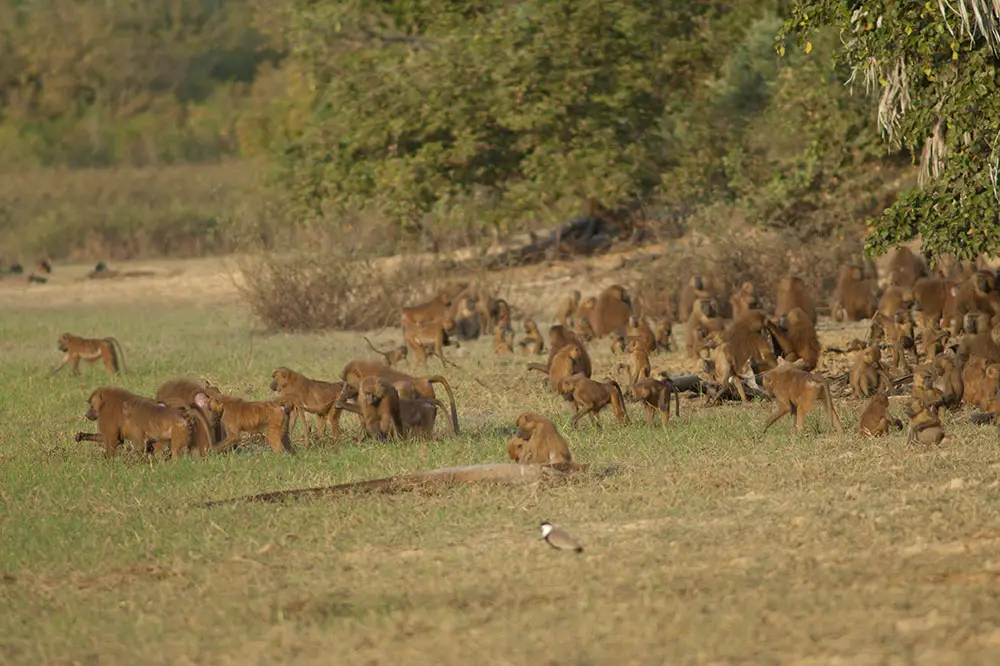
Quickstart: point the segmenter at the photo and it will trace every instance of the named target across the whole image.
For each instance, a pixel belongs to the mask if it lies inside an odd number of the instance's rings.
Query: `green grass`
[[[136,455],[105,462],[96,444],[72,442],[73,432],[93,429],[83,416],[87,394],[97,385],[116,384],[150,395],[163,380],[180,375],[208,376],[236,394],[264,398],[272,368],[285,364],[318,378],[335,377],[347,359],[367,356],[361,338],[350,334],[261,336],[240,309],[170,305],[156,312],[140,301],[81,309],[7,306],[0,329],[0,664],[471,663],[524,664],[797,663],[801,664],[996,663],[1000,655],[1000,513],[996,430],[968,425],[967,413],[946,417],[954,442],[944,450],[907,447],[902,435],[866,442],[852,434],[860,405],[838,401],[846,433],[837,438],[821,414],[810,415],[806,436],[793,437],[787,419],[760,436],[768,405],[701,410],[687,400],[667,431],[643,425],[637,408],[627,428],[604,415],[604,429],[569,430],[566,403],[541,388],[538,373],[526,374],[523,358],[497,359],[487,339],[451,353],[463,369],[446,372],[457,388],[462,434],[442,437],[431,443],[320,442],[288,458],[256,446],[239,455],[149,465]],[[392,496],[349,495],[312,501],[195,508],[191,503],[272,489],[329,484],[456,464],[503,461],[515,417],[529,408],[553,416],[579,461],[619,464],[615,476],[582,475],[562,483],[515,487],[459,487]],[[45,375],[59,355],[54,342],[61,331],[120,337],[131,367],[122,378],[108,378],[99,367],[84,366],[81,377]],[[553,551],[536,538],[543,518],[568,528],[587,548],[580,556]],[[593,347],[599,377],[613,366],[606,344]],[[473,374],[495,386],[487,392],[469,378]],[[373,335],[376,342],[399,338],[395,331]],[[679,363],[673,355],[654,360],[659,365]]]

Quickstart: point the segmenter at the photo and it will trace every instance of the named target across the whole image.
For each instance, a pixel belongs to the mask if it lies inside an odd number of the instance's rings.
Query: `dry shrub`
[[[634,288],[634,297],[643,313],[654,316],[669,315],[676,318],[680,292],[692,275],[701,275],[707,287],[716,294],[723,314],[729,315],[729,295],[745,281],[753,282],[764,308],[773,309],[779,281],[786,276],[796,276],[802,279],[819,306],[825,303],[832,292],[840,264],[860,261],[862,246],[861,238],[815,240],[806,243],[776,232],[754,230],[750,232],[720,236],[702,244],[689,243],[671,246],[644,271]]]
[[[269,329],[284,331],[302,331],[327,329],[350,330],[367,330],[397,323],[400,307],[427,300],[440,285],[432,274],[433,268],[402,260],[362,261],[316,249],[304,251],[247,254],[239,263],[244,279],[241,291],[253,314]]]

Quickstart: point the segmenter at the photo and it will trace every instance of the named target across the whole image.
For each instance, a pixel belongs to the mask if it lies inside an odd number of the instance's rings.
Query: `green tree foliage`
[[[832,25],[841,30],[843,46],[838,59],[851,70],[854,85],[879,94],[878,120],[889,144],[907,149],[920,163],[923,187],[904,194],[878,218],[866,246],[873,255],[919,234],[927,254],[951,253],[963,259],[1000,251],[998,164],[1000,160],[1000,95],[998,89],[1000,34],[1000,11],[994,1],[964,0],[891,3],[880,0],[796,0],[779,35],[781,45],[789,34],[797,33],[799,44],[804,46],[816,31]]]
[[[261,49],[264,40],[252,25],[253,10],[247,3],[233,0],[6,0],[0,4],[0,146],[0,162],[22,166],[26,163],[89,165],[195,161],[236,152],[233,109],[263,60],[277,60],[278,53]]]

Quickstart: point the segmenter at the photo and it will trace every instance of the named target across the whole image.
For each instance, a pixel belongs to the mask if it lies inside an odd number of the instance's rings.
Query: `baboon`
[[[868,401],[861,415],[857,431],[859,435],[876,437],[886,435],[890,426],[901,430],[903,426],[902,421],[892,416],[888,409],[889,405],[888,397],[885,392],[880,392],[873,395]]]
[[[437,356],[444,367],[449,362],[443,355],[443,347],[452,344],[449,335],[454,329],[454,319],[447,317],[441,320],[427,321],[419,323],[406,324],[403,329],[404,338],[408,347],[413,351],[416,363],[421,365],[426,364],[428,354]]]
[[[97,422],[98,433],[76,432],[75,442],[90,441],[103,443],[105,452],[105,456],[109,458],[115,455],[120,444],[126,439],[138,446],[145,447],[145,441],[140,433],[133,431],[125,419],[124,410],[125,403],[146,401],[155,405],[155,402],[121,388],[104,386],[95,389],[87,399],[88,408],[84,415],[87,420]]]
[[[574,316],[580,305],[581,294],[579,290],[573,290],[570,294],[563,299],[557,309],[553,322],[559,325],[572,327],[575,325]]]
[[[794,419],[794,425],[797,432],[803,431],[806,414],[811,410],[818,399],[827,409],[832,426],[838,434],[842,432],[839,418],[834,408],[828,382],[822,375],[805,371],[781,360],[777,367],[762,374],[763,389],[773,396],[778,403],[778,409],[770,416],[763,429],[763,433],[781,417],[789,413]]]
[[[522,413],[517,420],[517,428],[516,439],[521,441],[513,449],[512,459],[521,464],[549,464],[557,467],[571,464],[571,455],[567,444],[550,420],[536,413]]]
[[[222,395],[211,396],[209,404],[210,409],[217,414],[226,433],[226,437],[214,447],[213,452],[228,451],[239,443],[243,433],[264,433],[273,452],[291,454],[292,450],[289,434],[289,416],[290,408],[277,400],[267,401],[248,401],[237,397]]]
[[[415,398],[417,399],[399,399],[399,411],[404,437],[413,437],[432,438],[433,430],[438,409],[444,409],[443,403],[436,399]]]
[[[981,334],[990,332],[992,327],[991,322],[991,316],[986,313],[975,311],[969,311],[963,316],[962,331],[969,334]]]
[[[282,366],[273,371],[270,390],[278,393],[278,397],[292,408],[289,427],[290,432],[294,431],[295,423],[301,419],[303,423],[303,445],[308,447],[308,432],[309,428],[305,413],[316,415],[320,437],[325,435],[327,422],[335,439],[340,434],[339,419],[341,410],[335,408],[335,404],[343,394],[344,382],[330,382],[311,379],[289,368]]]
[[[603,338],[613,331],[625,328],[632,313],[632,303],[629,295],[623,286],[617,284],[608,287],[601,292],[589,317],[596,338]]]
[[[831,305],[831,312],[834,319],[839,322],[846,320],[851,321],[856,321],[873,317],[877,309],[877,304],[875,295],[869,283],[864,280],[861,267],[854,265],[841,266]]]
[[[920,354],[926,359],[931,359],[943,352],[950,338],[950,335],[947,330],[942,330],[931,327],[920,329],[918,334],[920,341]]]
[[[125,357],[123,349],[117,339],[113,337],[97,338],[93,339],[80,337],[69,333],[63,333],[59,338],[57,344],[58,349],[64,353],[61,362],[50,372],[50,376],[56,373],[68,364],[71,364],[70,370],[72,375],[79,375],[79,361],[83,360],[92,363],[101,358],[108,373],[116,374],[126,370]]]
[[[942,443],[945,438],[945,433],[938,414],[938,405],[934,403],[928,404],[917,398],[910,398],[903,409],[910,421],[907,437],[907,443],[930,445],[937,445]]]
[[[655,353],[657,345],[655,334],[644,317],[639,317],[634,315],[629,318],[626,330],[626,336],[639,342],[648,354]]]
[[[774,337],[781,348],[783,357],[790,363],[802,358],[804,370],[813,370],[819,362],[821,347],[812,321],[804,310],[796,307],[788,311],[782,318],[777,327],[767,319],[765,322],[769,331]]]
[[[366,336],[362,336],[365,341],[371,350],[382,356],[384,364],[389,367],[406,360],[408,355],[408,347],[405,345],[400,345],[390,350],[384,351],[375,347]]]
[[[889,321],[885,322],[885,331],[892,350],[893,358],[893,367],[905,373],[909,372],[910,368],[905,352],[909,349],[916,353],[916,347],[914,343],[913,326],[908,310],[898,310]]]
[[[1000,391],[1000,364],[992,362],[982,356],[972,356],[962,369],[963,396],[964,402],[969,405],[983,407],[987,401]]]
[[[187,378],[179,378],[165,382],[156,390],[155,401],[176,407],[182,406],[197,410],[209,425],[210,437],[208,443],[200,441],[200,430],[196,429],[193,446],[201,451],[209,450],[224,437],[220,419],[209,407],[210,398],[221,393],[218,388],[210,384]]]
[[[638,339],[633,339],[628,342],[627,350],[631,356],[631,365],[629,379],[629,384],[634,384],[642,378],[650,378],[651,370],[648,354],[643,344]]]
[[[578,319],[577,326],[577,332],[580,339],[584,341],[589,341],[593,340],[597,337],[593,327],[588,316],[583,316]]]
[[[724,321],[717,316],[717,310],[712,299],[706,298],[698,300],[692,307],[690,315],[686,323],[685,340],[687,354],[689,358],[697,358],[705,345],[706,339],[710,333],[722,331],[725,327]]]
[[[482,333],[481,319],[478,310],[478,301],[470,297],[459,297],[454,303],[451,310],[451,317],[455,322],[455,334],[461,340],[471,340],[478,339]]]
[[[427,399],[432,399],[436,398],[433,387],[435,383],[441,384],[448,393],[450,404],[452,426],[455,433],[459,432],[456,404],[451,386],[443,376],[437,375],[422,377],[415,377],[375,363],[359,360],[354,360],[346,364],[341,374],[341,379],[354,389],[359,390],[361,382],[366,376],[378,376],[393,384],[402,397],[404,385],[416,396]]]
[[[544,342],[536,323],[530,318],[525,318],[523,322],[524,336],[517,342],[523,354],[541,355],[544,351]]]
[[[389,437],[402,437],[404,433],[400,411],[400,402],[399,395],[396,389],[389,381],[377,376],[367,376],[361,382],[358,392],[358,404],[361,409],[361,414],[365,429],[368,434],[379,439],[385,439]]]
[[[643,405],[647,424],[652,424],[653,414],[657,411],[661,412],[663,426],[667,427],[670,417],[670,395],[674,395],[675,407],[675,414],[679,416],[679,393],[671,380],[664,378],[657,379],[649,377],[637,381],[631,385],[630,390],[633,399]]]
[[[210,440],[208,425],[197,411],[192,409],[180,409],[149,401],[126,401],[123,405],[123,416],[132,434],[144,443],[146,452],[151,453],[154,449],[154,442],[169,442],[171,458],[176,460],[184,453],[196,452],[203,455],[208,450],[199,450],[192,446],[194,430],[196,426],[203,429],[202,442]]]
[[[769,320],[762,310],[750,310],[739,317],[735,319],[722,331],[721,340],[729,346],[734,371],[740,372],[749,361],[754,368],[754,372],[773,367],[775,360],[773,353],[766,336],[768,331]]]
[[[916,367],[913,373],[913,383],[911,387],[911,397],[915,397],[919,398],[926,404],[940,404],[943,399],[943,392],[936,388],[934,384],[936,380],[934,368],[929,364]]]
[[[574,415],[571,420],[572,427],[577,427],[580,419],[589,414],[596,426],[600,427],[599,412],[610,404],[617,419],[625,423],[629,422],[620,385],[613,379],[609,379],[603,383],[595,381],[580,374],[576,374],[560,379],[557,383],[554,390],[573,402],[574,409]]]
[[[495,354],[508,354],[513,353],[513,332],[509,327],[505,327],[502,323],[498,322],[494,327],[494,334],[493,345]]]
[[[782,279],[779,283],[777,291],[774,316],[779,319],[795,308],[801,308],[815,326],[817,319],[815,305],[812,297],[808,293],[804,282],[800,277],[790,276]]]
[[[976,356],[983,357],[992,362],[1000,362],[1000,325],[993,327],[989,333],[963,334],[959,342],[957,352],[960,364],[965,362],[969,357]]]
[[[400,322],[404,329],[409,325],[439,321],[445,319],[452,304],[453,297],[445,293],[441,293],[424,304],[400,308],[401,317]]]
[[[679,320],[686,321],[691,317],[693,308],[696,302],[703,299],[711,298],[711,294],[705,287],[704,282],[701,276],[697,275],[691,277],[686,285],[682,288],[679,300],[678,315]]]
[[[588,297],[580,302],[572,318],[574,322],[576,331],[581,333],[584,332],[583,324],[585,319],[591,336],[593,331],[590,325],[590,317],[596,305],[597,297]]]
[[[912,288],[913,309],[917,316],[918,328],[938,327],[949,328],[953,334],[957,333],[960,320],[956,315],[956,307],[957,287],[949,280],[936,277],[920,277],[914,284]],[[907,309],[907,298],[899,288],[886,291],[880,303],[880,309],[887,317],[891,317],[897,309]],[[898,291],[900,295],[899,302],[887,302],[887,296]]]
[[[576,343],[581,344],[581,339],[573,330],[561,325],[554,325],[550,327],[548,335],[549,339],[549,350],[548,357],[545,364],[546,370],[551,364],[553,358],[557,352],[567,345]]]
[[[672,350],[672,326],[669,316],[665,316],[660,318],[654,330],[654,335],[657,349],[668,352]]]
[[[956,286],[955,291],[955,316],[960,317],[974,311],[987,313],[991,318],[1000,312],[1000,295],[996,290],[996,277],[990,270],[977,270],[971,277]]]
[[[881,364],[881,352],[877,346],[870,346],[854,353],[854,359],[849,371],[849,381],[853,395],[860,398],[869,398],[877,393],[887,391],[891,385],[891,381]]]
[[[933,358],[933,365],[938,374],[938,379],[935,383],[940,387],[942,404],[952,410],[957,409],[961,406],[964,393],[964,385],[962,372],[958,367],[954,358],[946,354],[940,354]]]
[[[577,342],[566,346],[559,350],[553,357],[547,369],[549,387],[556,391],[558,381],[573,374],[581,373],[589,378],[590,364],[589,357],[584,347]],[[526,366],[530,369],[546,372],[545,367],[540,364],[532,364]]]
[[[627,349],[627,346],[625,334],[621,331],[616,331],[611,333],[611,354],[618,355],[625,353]]]
[[[760,305],[756,295],[754,282],[746,281],[741,286],[739,290],[733,293],[730,297],[731,314],[735,318],[752,309],[759,309]]]
[[[880,262],[879,273],[881,277],[880,282],[883,288],[889,285],[894,285],[902,287],[912,287],[918,278],[926,275],[926,265],[923,259],[905,246],[900,246],[886,254]]]

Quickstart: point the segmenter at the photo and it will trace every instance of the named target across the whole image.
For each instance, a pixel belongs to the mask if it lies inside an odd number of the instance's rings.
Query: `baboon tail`
[[[376,353],[381,355],[385,355],[387,353],[380,350],[374,346],[366,336],[362,336],[364,340],[372,351]]]
[[[828,410],[830,416],[831,426],[835,429],[837,433],[841,433],[842,431],[840,420],[833,404],[829,382],[824,379],[822,383],[824,397],[824,401]]]
[[[612,407],[616,417],[620,420],[627,422],[629,421],[622,390],[618,382],[612,378],[607,381],[611,386],[611,395]]]
[[[125,354],[122,346],[118,340],[112,336],[105,338],[111,343],[112,355],[113,353],[116,369],[120,363],[120,369],[122,373],[127,371]]]
[[[534,363],[528,363],[527,368],[531,370],[536,370],[542,372],[546,374],[550,371],[546,364]]]
[[[200,410],[195,408],[187,408],[187,417],[193,422],[193,429],[191,442],[198,450],[200,454],[204,454],[211,450],[215,443],[210,425]]]
[[[448,394],[450,403],[452,425],[454,434],[459,434],[459,429],[456,405],[452,389],[446,379],[443,376],[437,375],[427,378],[428,382],[433,383],[440,383],[445,389]]]

